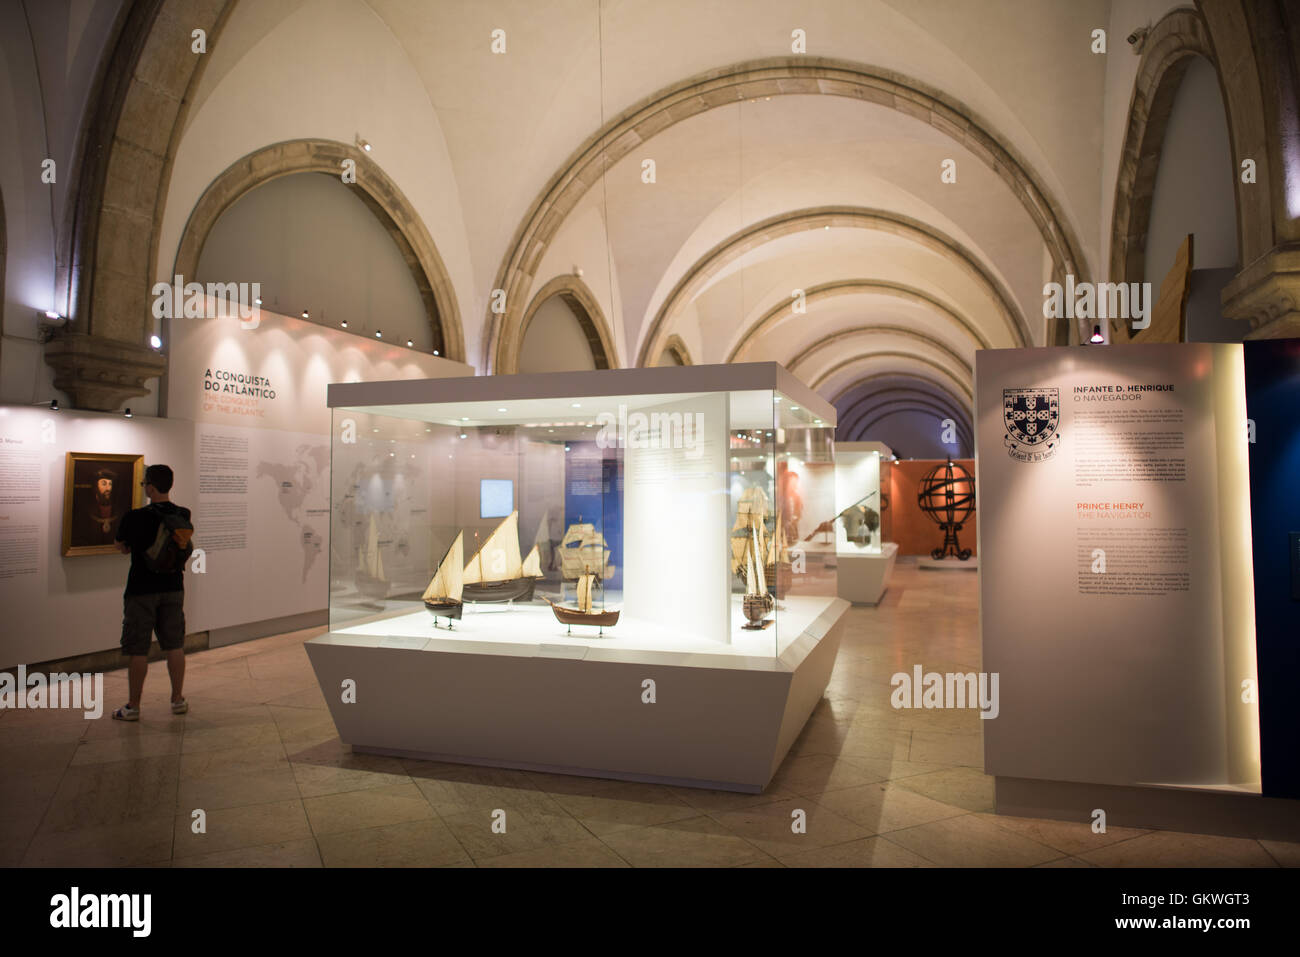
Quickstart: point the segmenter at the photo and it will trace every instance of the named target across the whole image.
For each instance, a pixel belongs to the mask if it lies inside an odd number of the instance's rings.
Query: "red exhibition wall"
[[[917,503],[917,492],[920,481],[932,469],[947,461],[936,459],[910,459],[892,463],[887,469],[889,478],[887,482],[889,505],[882,516],[883,540],[899,543],[899,555],[928,555],[931,550],[943,544],[943,534],[938,525],[920,509]],[[961,545],[976,554],[976,516],[972,516],[958,534]],[[953,459],[973,475],[975,471],[974,459]]]

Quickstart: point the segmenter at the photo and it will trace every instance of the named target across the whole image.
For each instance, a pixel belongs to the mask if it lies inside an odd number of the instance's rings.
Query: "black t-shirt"
[[[128,511],[122,518],[117,531],[116,540],[129,544],[131,551],[131,564],[124,595],[183,591],[183,570],[164,574],[152,571],[146,563],[144,552],[155,542],[161,520],[160,511],[174,512],[178,510],[186,521],[190,521],[190,510],[167,501]]]

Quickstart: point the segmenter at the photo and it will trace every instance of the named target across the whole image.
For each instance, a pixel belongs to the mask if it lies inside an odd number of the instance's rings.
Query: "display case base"
[[[471,642],[384,643],[378,636],[328,633],[305,644],[341,740],[356,750],[434,760],[757,793],[766,787],[828,685],[842,633],[846,601],[827,597],[823,608],[776,657],[708,656],[656,651],[595,651],[587,646],[523,646],[504,654],[500,643],[476,653]]]
[[[1300,801],[1262,796],[1257,789],[1231,786],[1108,785],[995,776],[995,811],[1000,815],[1092,823],[1095,809],[1105,809],[1107,826],[1179,831],[1292,842],[1300,841]]]
[[[883,543],[881,554],[847,554],[842,552],[837,555],[838,596],[855,604],[875,605],[879,603],[887,588],[893,572],[899,548],[898,543]]]

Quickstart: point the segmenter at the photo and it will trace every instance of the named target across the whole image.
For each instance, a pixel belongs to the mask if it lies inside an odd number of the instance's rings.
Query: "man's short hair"
[[[145,473],[145,484],[152,485],[159,493],[168,493],[173,486],[174,478],[173,470],[168,466],[160,464],[148,466]]]

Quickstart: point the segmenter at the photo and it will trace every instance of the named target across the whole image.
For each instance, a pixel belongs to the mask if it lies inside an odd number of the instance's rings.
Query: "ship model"
[[[789,549],[786,543],[782,523],[777,521],[775,534],[768,538],[764,567],[764,574],[768,585],[777,599],[784,598],[790,589],[792,581],[792,566]]]
[[[543,577],[536,544],[521,561],[518,536],[518,511],[513,511],[486,539],[463,570],[461,600],[467,602],[494,603],[532,600],[537,579]]]
[[[378,530],[374,515],[370,513],[366,545],[358,550],[358,566],[356,574],[356,585],[359,592],[368,598],[379,600],[386,598],[389,590],[389,583],[385,576],[378,540]]]
[[[449,630],[453,627],[451,621],[461,619],[463,607],[464,568],[463,563],[463,532],[458,532],[456,538],[439,564],[435,573],[422,597],[426,608],[434,617],[435,628],[439,617],[447,617]]]
[[[594,610],[592,597],[593,591],[599,579],[594,573],[584,570],[577,578],[577,606],[568,606],[545,599],[551,607],[558,621],[568,626],[566,633],[571,634],[572,624],[597,626],[600,630],[597,636],[603,636],[603,628],[617,624],[620,614],[620,610]]]
[[[559,548],[562,580],[577,581],[593,568],[599,570],[594,573],[602,581],[612,579],[616,570],[607,563],[611,552],[602,534],[590,523],[582,523],[579,515],[579,522],[568,526]]]
[[[756,527],[751,532],[749,543],[746,547],[746,560],[745,575],[746,590],[742,603],[742,609],[748,622],[742,628],[749,630],[761,630],[769,626],[772,622],[765,617],[775,608],[775,599],[768,591]]]

